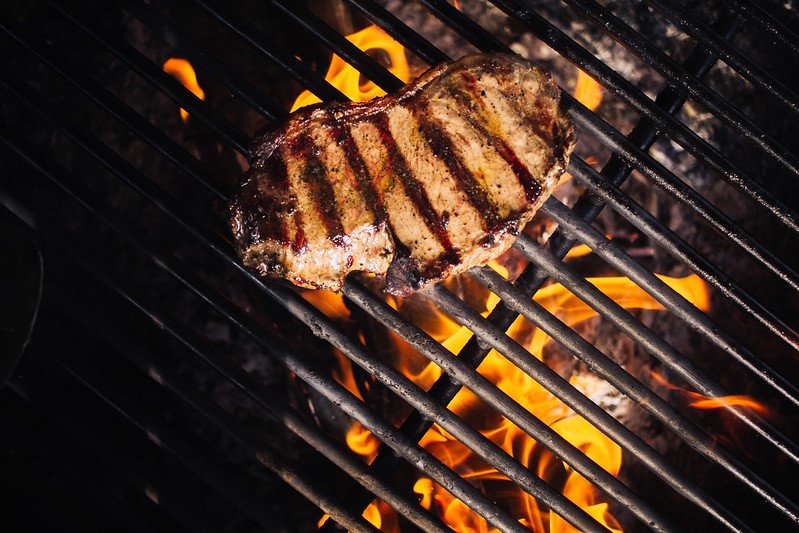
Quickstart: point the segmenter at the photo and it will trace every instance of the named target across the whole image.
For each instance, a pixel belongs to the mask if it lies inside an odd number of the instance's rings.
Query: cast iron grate
[[[626,510],[632,527],[677,531],[688,524],[668,507],[677,500],[688,519],[731,531],[799,522],[795,489],[789,481],[799,461],[792,424],[799,399],[790,363],[799,346],[793,324],[799,280],[790,251],[799,229],[789,192],[799,170],[794,147],[766,133],[767,128],[702,81],[720,58],[787,114],[798,111],[791,77],[764,69],[733,45],[744,22],[773,35],[775,53],[796,55],[794,33],[761,7],[737,1],[714,6],[712,22],[675,2],[653,1],[651,6],[697,42],[679,63],[597,2],[570,0],[557,13],[600,27],[666,82],[654,100],[554,24],[551,8],[518,0],[492,2],[517,25],[594,78],[641,119],[627,136],[565,92],[563,100],[579,127],[612,152],[601,172],[576,156],[568,171],[588,190],[571,208],[552,198],[541,211],[558,225],[544,247],[523,234],[514,247],[530,264],[513,285],[487,267],[468,275],[502,299],[486,319],[444,284],[428,290],[425,298],[475,334],[456,357],[357,279],[348,280],[343,293],[362,321],[389,329],[445,372],[426,393],[379,356],[377,347],[362,341],[290,289],[262,281],[238,265],[224,227],[224,206],[237,153],[245,157],[253,123],[241,123],[220,102],[203,102],[161,70],[149,45],[159,38],[195,64],[206,82],[263,122],[282,118],[290,79],[328,101],[347,98],[294,54],[323,44],[388,92],[403,83],[305,6],[281,0],[254,7],[202,0],[177,6],[131,0],[112,6],[44,2],[10,8],[3,19],[3,141],[11,172],[3,185],[4,217],[24,217],[44,247],[47,274],[44,310],[31,352],[2,396],[2,419],[9,426],[7,461],[24,457],[47,485],[51,465],[79,486],[105,509],[94,525],[123,524],[135,530],[307,529],[325,512],[339,525],[354,531],[374,530],[360,515],[376,496],[397,510],[407,528],[448,530],[393,473],[419,469],[503,532],[526,530],[517,517],[416,444],[435,422],[539,502],[582,531],[605,530],[594,518],[445,407],[463,385],[591,482],[613,504]],[[711,398],[730,395],[729,386],[594,287],[563,257],[578,242],[643,289],[720,355],[716,360],[739,368],[754,393],[783,415],[778,425],[749,410],[724,408],[747,428],[769,461],[755,460],[721,444],[696,421],[529,298],[550,279],[563,284],[692,389]],[[504,333],[520,313],[645,411],[736,489],[731,496],[665,456]],[[493,347],[622,447],[669,497],[662,501],[614,477],[476,371]],[[606,204],[666,253],[703,278],[748,325],[733,332],[693,306],[592,224]],[[620,188],[634,170],[723,237],[734,255],[749,258],[779,297],[729,275],[716,259],[698,250]],[[756,233],[691,187],[649,151],[662,133],[768,216],[775,235]],[[336,382],[319,360],[330,344],[369,374],[365,381],[413,409],[398,428],[376,405],[362,401]],[[710,143],[676,116],[687,100],[697,103],[763,159],[771,179],[755,180],[753,168]],[[354,12],[381,26],[426,64],[446,60],[449,56],[375,1],[345,0]],[[418,2],[475,49],[512,52],[510,45],[446,1]],[[324,428],[323,416],[354,418],[385,443],[369,466]],[[159,111],[175,112],[172,100],[191,114],[193,127],[177,135],[164,131]],[[245,48],[277,78],[269,94],[236,54]],[[287,513],[283,482],[312,504]],[[250,350],[264,367],[254,368],[234,350]],[[301,391],[285,390],[283,366]],[[250,474],[255,462],[275,475]],[[138,41],[131,28],[152,36]],[[211,368],[213,379],[193,367]],[[219,343],[218,328],[229,334]]]

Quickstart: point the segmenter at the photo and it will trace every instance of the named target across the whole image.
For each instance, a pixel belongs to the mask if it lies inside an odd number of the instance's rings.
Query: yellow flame
[[[376,502],[371,502],[363,513],[363,517],[376,528],[379,529],[382,527],[382,518],[380,510]]]
[[[199,84],[193,67],[189,61],[179,58],[170,58],[165,61],[162,67],[164,71],[176,79],[196,96],[204,101],[205,93]],[[184,108],[180,108],[180,116],[185,123],[188,119],[188,113]]]
[[[387,53],[390,60],[389,71],[406,83],[409,79],[409,70],[404,48],[379,27],[373,25],[346,37],[351,42],[365,53],[371,50],[379,50]],[[334,54],[325,79],[354,102],[365,102],[377,97],[385,95],[384,91],[370,81],[361,82],[360,73],[338,56]],[[298,96],[291,108],[292,112],[302,107],[320,102],[319,98],[306,90]]]
[[[577,80],[573,94],[574,98],[591,110],[595,110],[601,102],[603,97],[603,90],[600,84],[583,71],[578,68],[577,75]]]
[[[429,510],[431,509],[433,500],[433,482],[428,478],[421,477],[417,480],[413,487],[413,491],[420,496],[419,502],[422,507]]]
[[[375,457],[379,448],[380,442],[370,431],[362,426],[359,422],[355,421],[351,426],[348,431],[345,438],[347,444],[351,450],[365,458],[368,463],[371,463]]]
[[[571,248],[567,253],[565,257],[567,259],[569,259],[584,256],[592,253],[592,249],[588,245],[584,244],[580,244]]]

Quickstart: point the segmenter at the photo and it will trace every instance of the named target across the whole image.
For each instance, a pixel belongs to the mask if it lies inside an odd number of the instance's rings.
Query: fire
[[[472,393],[464,388],[450,403],[449,408],[544,479],[560,487],[564,494],[611,530],[620,531],[619,525],[591,484],[517,428],[485,405]],[[477,370],[615,476],[621,467],[621,449],[607,437],[498,353],[492,350]],[[454,470],[485,490],[492,498],[504,501],[521,523],[538,532],[570,532],[575,530],[554,513],[539,507],[535,499],[521,491],[442,428],[434,424],[419,443]],[[413,487],[422,506],[438,514],[444,522],[458,532],[490,532],[488,524],[465,505],[428,478],[420,476]],[[425,359],[392,332],[385,330],[387,349],[380,350],[402,373],[426,391],[441,376],[441,369]],[[452,353],[457,354],[472,336],[472,332],[432,308],[414,308],[413,320]],[[533,298],[570,326],[597,316],[596,312],[562,286],[555,283],[539,291]],[[381,30],[373,26],[346,37],[363,51],[376,50],[385,52],[391,60],[390,71],[406,82],[409,72],[403,48]],[[354,101],[366,101],[385,93],[370,82],[361,83],[359,72],[334,55],[326,79]],[[625,308],[664,309],[629,278],[593,278],[588,280]],[[322,291],[305,291],[303,296],[330,317],[352,326],[352,317],[341,295]],[[542,358],[544,349],[552,339],[520,318],[509,330],[510,335],[528,349],[532,357]],[[346,440],[349,447],[370,463],[376,455],[381,442],[356,421],[348,430]],[[684,278],[660,277],[700,308],[706,309],[709,303],[706,286],[695,275]],[[383,531],[399,531],[396,513],[382,501],[374,501],[364,513],[364,518]],[[602,99],[602,89],[583,73],[578,71],[578,85],[575,96],[594,109]],[[349,359],[337,352],[338,363],[333,376],[357,397],[363,398]],[[319,101],[307,91],[298,96],[291,111]],[[482,315],[487,315],[500,299],[488,291]],[[388,297],[387,302],[402,313],[409,312],[405,301]],[[508,272],[495,262],[491,266],[507,278]],[[584,390],[581,379],[572,378],[573,385]],[[572,255],[591,252],[588,248],[578,248]]]
[[[665,377],[656,372],[652,371],[651,375],[655,382],[668,389],[676,392],[688,399],[688,405],[693,408],[705,410],[718,409],[729,407],[736,407],[745,408],[763,415],[767,415],[771,413],[767,407],[750,396],[742,395],[731,395],[719,397],[709,397],[700,393],[681,388],[668,382]]]
[[[618,523],[608,512],[608,505],[597,498],[594,488],[588,481],[536,444],[534,440],[486,406],[471,392],[464,389],[450,403],[449,408],[460,417],[469,421],[487,437],[545,480],[558,484],[564,494],[611,530],[620,531]],[[491,351],[479,368],[481,373],[612,474],[617,475],[621,466],[621,449],[586,420],[577,415],[540,385],[495,351]],[[535,499],[512,486],[503,476],[476,456],[456,439],[438,426],[433,426],[420,442],[422,446],[461,475],[484,487],[494,487],[497,498],[512,498],[511,507],[525,525],[538,532],[573,532],[573,528],[554,513],[539,508]],[[442,519],[456,531],[492,532],[483,519],[428,478],[420,477],[413,487],[422,505],[437,512]],[[539,290],[534,299],[570,326],[597,316],[596,312],[558,283]],[[591,283],[626,308],[663,310],[662,306],[630,280],[622,277],[588,278]],[[425,390],[442,374],[435,364],[419,365],[412,349],[399,339],[392,336],[396,352],[394,358],[399,369]],[[468,341],[473,333],[439,314],[437,324],[425,324],[425,328],[453,353],[457,353]],[[707,310],[709,303],[707,288],[696,275],[681,278],[659,277],[698,307]],[[521,319],[508,330],[513,337],[524,344],[533,356],[541,358],[550,338]],[[376,455],[381,442],[355,421],[346,435],[349,447],[370,463]],[[305,293],[306,298],[338,320],[347,321],[351,318],[341,295],[319,291]],[[339,381],[360,397],[349,360],[339,353],[339,365],[335,374]],[[392,510],[380,502],[374,502],[363,516],[375,524],[375,509],[381,509],[382,531],[398,531],[387,527],[387,520],[396,521]],[[487,315],[500,299],[489,292],[483,313]],[[496,263],[491,266],[506,277],[508,272]],[[575,377],[571,381],[574,386],[583,389],[582,381]],[[402,302],[393,302],[395,306],[402,308]]]
[[[390,60],[389,71],[406,83],[409,79],[409,68],[403,47],[379,27],[372,25],[360,31],[347,36],[346,38],[364,52],[375,51],[381,51],[386,53]],[[364,102],[386,94],[386,93],[371,81],[361,82],[360,73],[338,56],[334,54],[325,79],[352,100],[358,102]],[[304,106],[320,102],[318,98],[306,90],[298,96],[291,108],[292,112]]]
[[[573,95],[576,99],[592,111],[596,109],[602,101],[603,95],[603,90],[601,85],[583,71],[579,69],[577,71],[577,79]]]
[[[205,93],[199,84],[193,67],[189,61],[179,58],[169,58],[164,62],[162,69],[176,79],[196,96],[204,101]],[[180,116],[185,123],[188,119],[188,113],[184,108],[180,108]]]
[[[611,530],[620,530],[616,520],[607,513],[607,504],[598,500],[591,484],[547,452],[541,450],[532,439],[503,418],[499,418],[468,390],[461,390],[448,407],[461,417],[470,421],[495,443],[544,479],[552,482],[565,478],[561,485],[562,492]],[[587,421],[577,415],[540,385],[493,350],[479,368],[481,373],[503,390],[612,474],[617,475],[621,466],[621,449]],[[502,484],[503,476],[476,457],[465,447],[438,426],[433,426],[421,442],[424,447],[462,475],[484,486]],[[489,531],[487,524],[454,498],[431,481],[424,478],[414,486],[422,502],[435,502],[446,522],[458,531]],[[558,283],[540,290],[533,298],[571,326],[595,316],[596,312]],[[664,308],[628,278],[612,277],[588,280],[626,308],[659,309]],[[536,531],[573,532],[572,527],[555,514],[539,509],[535,500],[527,494],[505,487],[501,493],[513,491],[519,519]],[[674,287],[700,308],[707,308],[708,298],[702,282],[695,276],[672,278],[661,276],[663,280]],[[551,339],[538,329],[531,333],[521,318],[508,332],[518,341],[523,341],[532,355],[541,359],[544,349]],[[467,342],[471,334],[466,328],[460,328],[442,343],[455,353]],[[485,314],[496,304],[497,298],[491,294]],[[572,378],[572,384],[581,388],[580,379]]]
[[[656,372],[652,371],[651,376],[654,382],[675,393],[686,401],[688,407],[703,410],[715,410],[733,407],[750,411],[766,418],[775,418],[775,413],[765,405],[749,396],[743,395],[730,395],[718,397],[710,397],[697,392],[688,390],[668,382],[666,378]],[[740,451],[753,454],[753,450],[748,449],[748,445],[741,421],[729,412],[721,412],[727,415],[717,419],[722,426],[713,432],[714,437],[724,443],[735,447]]]

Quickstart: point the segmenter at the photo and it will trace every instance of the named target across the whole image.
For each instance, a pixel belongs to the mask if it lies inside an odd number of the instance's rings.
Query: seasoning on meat
[[[365,103],[315,105],[298,110],[279,126],[254,140],[251,165],[230,205],[231,225],[239,253],[245,265],[256,269],[263,275],[286,279],[301,287],[339,291],[349,271],[363,271],[386,276],[386,292],[404,296],[440,279],[489,262],[504,252],[547,197],[566,167],[576,139],[571,121],[559,106],[559,89],[545,70],[517,57],[496,53],[472,55],[431,69],[396,93]]]

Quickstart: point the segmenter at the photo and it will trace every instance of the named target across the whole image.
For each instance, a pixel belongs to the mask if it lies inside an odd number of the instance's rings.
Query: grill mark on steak
[[[318,212],[324,225],[329,239],[339,247],[344,247],[343,235],[345,235],[333,188],[330,183],[325,177],[327,170],[325,165],[320,156],[321,147],[316,146],[309,131],[292,142],[291,149],[295,157],[305,157],[305,165],[300,175],[300,179],[309,187],[312,201]]]
[[[386,148],[389,157],[388,164],[391,172],[401,181],[406,195],[422,216],[427,227],[433,234],[444,250],[443,260],[451,264],[457,263],[459,258],[457,251],[452,244],[446,228],[446,222],[436,212],[427,196],[424,184],[417,179],[409,169],[405,159],[390,132],[388,117],[385,113],[379,113],[372,120],[379,133],[382,144]]]
[[[388,220],[382,198],[374,184],[372,177],[354,140],[349,127],[342,125],[336,118],[332,117],[325,124],[329,129],[334,139],[346,155],[348,164],[356,179],[357,189],[364,201],[366,208],[374,215],[382,220]]]
[[[535,202],[541,195],[543,191],[541,185],[534,177],[505,140],[491,132],[472,115],[468,115],[464,117],[469,125],[481,136],[487,139],[489,144],[495,151],[510,167],[522,186],[529,202]],[[470,106],[474,100],[482,101],[475,85],[471,85],[473,95],[468,94],[456,87],[449,87],[447,91],[450,96],[464,106]],[[488,119],[484,111],[481,118]]]
[[[499,216],[497,206],[492,204],[484,187],[480,185],[473,174],[465,165],[458,155],[449,136],[442,125],[426,116],[427,106],[413,107],[413,113],[421,133],[434,154],[446,165],[452,175],[458,182],[461,188],[466,194],[470,202],[483,216],[484,229],[495,232],[499,227]]]

